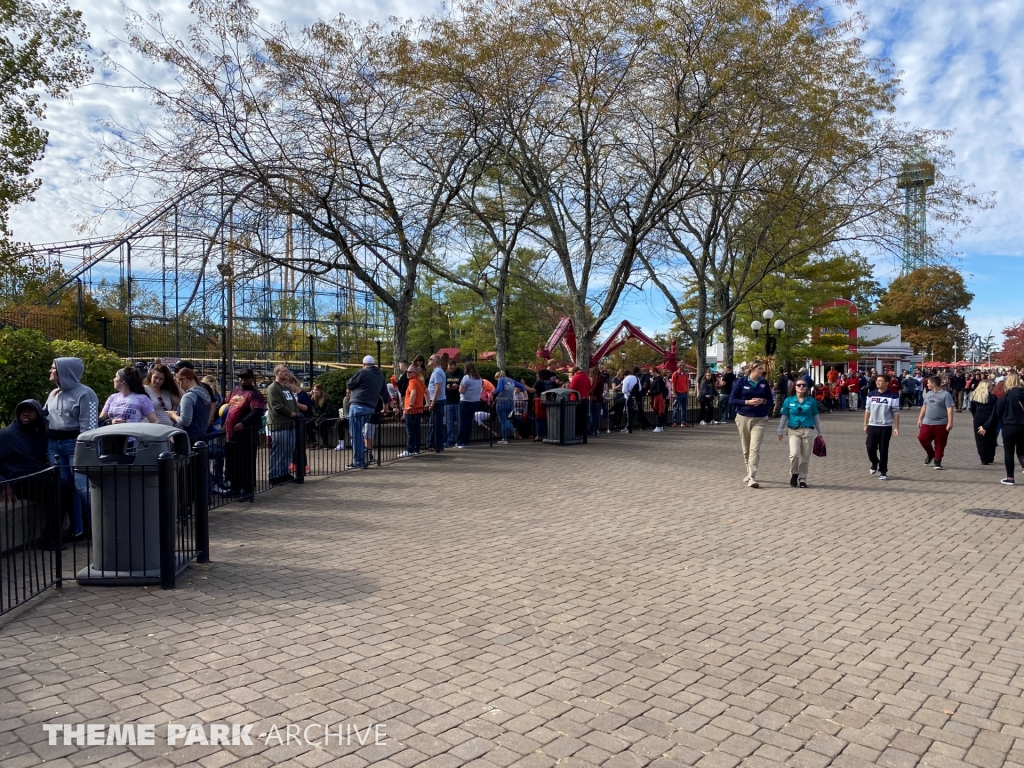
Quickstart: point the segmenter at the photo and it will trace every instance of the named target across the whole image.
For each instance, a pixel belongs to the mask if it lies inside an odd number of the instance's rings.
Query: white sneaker
[[[750,476],[748,475],[747,475],[743,478],[743,482],[748,485],[751,480]]]
[[[500,440],[496,442],[498,443],[496,444],[503,445],[507,445],[510,443],[506,440]]]
[[[881,474],[883,475],[879,475],[879,480],[886,481],[888,481],[889,477],[888,479],[887,475]]]
[[[700,423],[700,425],[706,425],[706,422],[702,420]]]
[[[627,433],[629,432],[628,428],[624,428],[620,430],[620,433]]]
[[[411,457],[417,455],[417,454],[409,452],[410,451],[403,451],[397,456],[400,458],[407,457]]]
[[[748,487],[756,489],[760,487],[758,483],[755,479],[751,478],[750,479],[748,483]]]
[[[335,448],[335,451],[344,451],[345,449],[345,442],[343,441],[339,441],[339,442]]]
[[[872,475],[876,474],[877,470],[877,468],[875,467],[871,467],[869,470],[869,474]]]
[[[607,429],[609,430],[606,430],[606,434],[612,434],[612,430],[611,429]]]
[[[715,421],[712,421],[711,423],[712,425],[716,425],[720,422]]]

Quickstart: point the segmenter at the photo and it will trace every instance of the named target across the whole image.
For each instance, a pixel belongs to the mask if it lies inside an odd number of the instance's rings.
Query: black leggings
[[[1002,428],[1002,436],[1004,452],[1004,461],[1006,472],[1006,477],[1013,478],[1015,469],[1015,457],[1024,464],[1024,425],[1011,424],[1003,423]]]

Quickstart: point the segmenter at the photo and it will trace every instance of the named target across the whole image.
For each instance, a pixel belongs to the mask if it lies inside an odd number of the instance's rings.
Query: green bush
[[[114,353],[99,345],[88,342],[74,340],[70,341],[56,340],[51,343],[51,358],[62,357],[76,357],[83,360],[84,368],[82,383],[94,390],[99,400],[101,407],[108,396],[113,393],[112,381],[116,371],[125,366],[125,361]]]
[[[321,375],[316,379],[316,383],[321,384],[332,401],[334,407],[340,409],[342,405],[346,389],[347,381],[360,369],[331,370]]]
[[[12,420],[17,403],[33,397],[42,403],[51,387],[49,383],[49,371],[54,357],[50,344],[41,332],[29,329],[18,329],[2,328],[0,332],[0,420],[7,424]]]

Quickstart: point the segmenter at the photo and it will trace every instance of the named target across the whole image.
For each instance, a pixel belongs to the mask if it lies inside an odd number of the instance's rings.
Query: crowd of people
[[[537,372],[534,382],[520,381],[499,370],[492,382],[482,377],[473,361],[462,364],[438,354],[401,362],[394,376],[386,377],[372,355],[365,356],[361,369],[348,380],[343,402],[337,406],[319,383],[306,392],[286,365],[277,365],[265,393],[256,386],[253,369],[240,371],[237,385],[224,397],[214,376],[201,377],[188,362],[180,361],[172,368],[158,362],[143,371],[131,364],[117,371],[112,382],[113,392],[101,406],[95,392],[81,382],[85,366],[79,358],[56,358],[49,373],[54,387],[43,404],[27,399],[17,406],[14,422],[0,432],[0,482],[17,480],[53,465],[69,490],[70,536],[82,538],[88,523],[88,491],[85,476],[73,471],[75,444],[80,433],[108,424],[146,422],[183,428],[193,443],[204,439],[210,448],[212,491],[225,496],[248,497],[255,493],[258,439],[268,437],[270,485],[291,481],[297,464],[306,464],[306,450],[352,448],[352,460],[346,469],[364,469],[372,463],[376,428],[387,416],[404,422],[408,439],[402,457],[416,456],[422,450],[466,449],[475,425],[492,431],[500,446],[519,438],[541,442],[547,437],[549,408],[543,393],[564,387],[577,393],[568,415],[578,435],[687,427],[691,393],[695,394],[700,426],[736,422],[746,471],[744,483],[757,489],[761,444],[771,418],[778,419],[777,438],[790,441],[790,485],[806,489],[811,455],[824,449],[821,414],[836,411],[862,411],[870,473],[888,481],[890,444],[899,434],[901,413],[914,412],[925,464],[941,470],[955,414],[968,410],[981,464],[993,465],[1001,438],[1006,485],[1013,485],[1016,463],[1024,467],[1024,391],[1018,371],[884,373],[830,370],[816,383],[807,370],[781,372],[774,384],[767,380],[762,362],[714,373],[709,367],[693,381],[684,371],[642,366],[614,371],[599,366],[564,370],[554,360]],[[296,443],[296,424],[304,423],[302,444]],[[421,445],[422,422],[427,421],[426,446]],[[5,484],[7,496],[17,493],[17,485]]]

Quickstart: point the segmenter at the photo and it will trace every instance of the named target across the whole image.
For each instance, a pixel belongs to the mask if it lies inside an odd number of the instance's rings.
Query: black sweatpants
[[[877,467],[881,475],[887,475],[889,446],[893,431],[893,426],[868,426],[866,444],[868,456],[872,467]]]
[[[1015,469],[1015,458],[1024,464],[1024,426],[1020,425],[1003,423],[1001,433],[1003,442],[1006,477],[1013,478]]]

